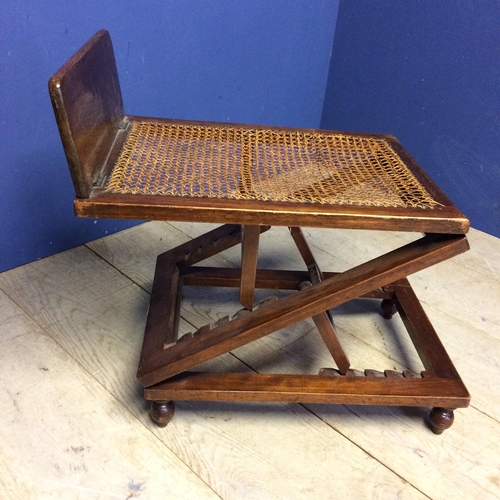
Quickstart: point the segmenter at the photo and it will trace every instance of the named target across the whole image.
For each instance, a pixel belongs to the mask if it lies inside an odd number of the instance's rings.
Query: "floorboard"
[[[169,491],[169,498],[215,499],[219,497],[174,454],[167,448],[146,428],[70,355],[65,351],[4,294],[0,291],[0,308],[3,312],[0,327],[0,364],[2,372],[0,425],[2,429],[2,445],[0,449],[0,473],[1,495],[2,499],[83,498],[129,498],[141,496],[149,498],[164,498],[164,492]]]

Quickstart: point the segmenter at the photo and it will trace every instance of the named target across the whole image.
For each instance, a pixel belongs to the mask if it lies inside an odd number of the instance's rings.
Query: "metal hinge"
[[[126,130],[128,127],[130,123],[130,122],[127,117],[124,117],[120,123],[118,128],[121,130]]]
[[[93,184],[94,188],[95,187],[103,188],[106,184],[108,180],[108,176],[102,173],[98,173],[95,177]]]

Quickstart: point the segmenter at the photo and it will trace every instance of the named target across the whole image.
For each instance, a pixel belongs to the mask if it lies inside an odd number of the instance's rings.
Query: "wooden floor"
[[[148,223],[0,275],[0,371],[0,498],[5,499],[173,499],[396,499],[500,499],[500,240],[474,230],[470,232],[471,251],[409,278],[472,396],[471,407],[457,411],[454,425],[441,436],[432,435],[423,420],[426,409],[284,404],[177,403],[173,421],[163,430],[151,423],[136,374],[156,255],[207,230],[208,225]],[[398,316],[387,322],[380,315],[377,301],[357,300],[333,310],[339,336],[355,369],[423,369]],[[272,335],[211,362],[212,370],[314,373],[321,367],[335,367],[310,320]],[[332,230],[306,230],[311,246],[324,271],[341,271],[416,237],[406,234]],[[191,289],[185,290],[181,329],[186,332],[240,309],[236,290]],[[274,228],[263,235],[259,267],[302,269],[301,259],[285,228]],[[222,265],[239,265],[239,249],[235,248],[211,260]],[[270,294],[259,290],[257,301]]]

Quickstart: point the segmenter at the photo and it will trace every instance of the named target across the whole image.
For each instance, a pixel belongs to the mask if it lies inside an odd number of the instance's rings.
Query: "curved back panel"
[[[71,173],[77,197],[82,198],[89,197],[96,174],[102,166],[112,145],[123,117],[123,104],[111,39],[108,31],[100,30],[58,71],[49,79],[49,90],[61,137]]]

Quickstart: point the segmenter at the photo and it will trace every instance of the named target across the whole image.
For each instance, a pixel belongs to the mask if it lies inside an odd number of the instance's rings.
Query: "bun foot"
[[[381,303],[382,315],[385,319],[391,319],[397,311],[396,305],[395,304],[393,300],[389,299],[383,299]]]
[[[160,427],[166,427],[172,418],[174,414],[175,408],[173,401],[153,401],[150,408],[150,415],[153,421]]]
[[[447,429],[451,427],[454,421],[454,415],[453,410],[449,409],[439,408],[433,408],[430,412],[429,417],[431,429],[433,433],[438,435],[443,433]]]

